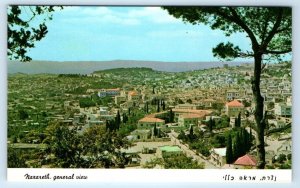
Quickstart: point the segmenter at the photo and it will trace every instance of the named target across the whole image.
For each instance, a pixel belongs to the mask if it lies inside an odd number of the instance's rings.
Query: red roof
[[[244,105],[237,100],[233,100],[233,101],[227,103],[226,105],[230,107],[244,107]]]
[[[139,94],[135,91],[130,91],[127,93],[131,96],[135,96]]]
[[[243,156],[238,158],[234,163],[236,165],[251,166],[256,166],[257,162],[255,158],[247,154]]]

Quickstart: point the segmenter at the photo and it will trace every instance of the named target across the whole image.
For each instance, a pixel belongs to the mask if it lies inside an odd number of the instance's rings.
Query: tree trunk
[[[254,114],[256,125],[256,145],[258,161],[257,168],[262,169],[266,168],[265,167],[265,149],[264,132],[266,125],[264,115],[264,99],[261,95],[260,88],[260,80],[261,74],[262,54],[258,53],[256,53],[254,59],[255,60],[254,65],[255,63],[254,70],[254,77],[252,81],[252,86],[253,96],[255,104],[255,109]]]

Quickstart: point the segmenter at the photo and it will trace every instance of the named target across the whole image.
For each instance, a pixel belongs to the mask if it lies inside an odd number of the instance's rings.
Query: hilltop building
[[[234,116],[232,117],[237,117],[239,113],[243,114],[244,110],[244,105],[240,102],[237,100],[233,100],[233,101],[226,103],[225,107],[226,113],[227,116],[231,117]]]
[[[118,88],[114,88],[116,89],[102,89],[98,92],[98,96],[100,97],[104,97],[108,96],[112,97],[115,96],[120,95],[120,89]]]
[[[165,124],[165,120],[159,119],[160,118],[149,117],[145,117],[143,118],[138,121],[138,125],[137,128],[140,129],[151,129],[156,125],[158,127],[160,127],[164,125]]]
[[[240,97],[240,94],[238,90],[232,89],[230,91],[229,89],[226,93],[226,99],[227,101],[231,101]]]

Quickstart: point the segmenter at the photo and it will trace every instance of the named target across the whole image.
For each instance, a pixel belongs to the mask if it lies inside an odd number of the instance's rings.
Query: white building
[[[102,89],[98,92],[98,96],[101,97],[111,96],[111,97],[120,95],[120,89],[118,88],[114,89]]]
[[[275,115],[289,117],[291,117],[292,113],[292,108],[291,104],[279,103],[275,103]]]
[[[235,90],[228,90],[226,93],[226,100],[229,101],[236,99],[240,97],[240,95],[239,91]]]

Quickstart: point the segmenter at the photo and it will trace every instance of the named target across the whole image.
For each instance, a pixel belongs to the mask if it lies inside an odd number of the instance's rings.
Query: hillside
[[[218,67],[222,67],[224,64],[224,62],[169,62],[147,61],[133,61],[127,60],[125,61],[118,60],[114,61],[89,61],[67,62],[45,61],[34,61],[25,63],[13,61],[8,61],[8,73],[16,73],[18,72],[32,74],[42,73],[65,74],[67,73],[87,74],[100,70],[112,69],[119,68],[126,68],[141,67],[150,68],[154,70],[170,72],[180,72]],[[244,63],[238,62],[227,62],[231,66],[236,66]]]

